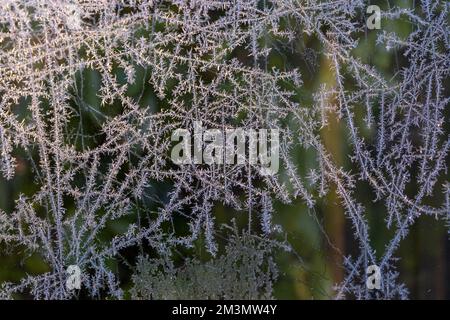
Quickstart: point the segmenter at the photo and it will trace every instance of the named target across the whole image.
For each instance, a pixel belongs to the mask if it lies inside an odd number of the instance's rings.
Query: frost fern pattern
[[[0,170],[5,180],[14,180],[21,161],[27,161],[34,177],[32,192],[20,192],[11,211],[0,205],[0,242],[6,246],[42,256],[49,266],[49,272],[24,277],[20,282],[2,284],[1,297],[27,292],[37,299],[66,299],[74,296],[65,286],[68,265],[78,265],[82,271],[82,285],[92,298],[122,298],[124,293],[116,273],[110,268],[109,260],[119,258],[121,250],[144,243],[162,256],[168,256],[174,247],[192,247],[197,238],[204,237],[207,251],[214,256],[218,251],[214,206],[219,202],[247,215],[249,232],[266,239],[283,232],[283,227],[273,223],[274,202],[289,203],[300,198],[310,209],[334,187],[358,242],[359,255],[345,257],[346,279],[336,287],[336,298],[407,298],[408,292],[395,271],[396,251],[412,225],[426,214],[448,224],[450,216],[450,188],[446,167],[450,142],[448,127],[448,80],[450,65],[448,13],[450,6],[446,1],[421,1],[415,10],[394,7],[382,12],[382,21],[409,20],[415,29],[405,39],[392,32],[378,30],[377,45],[401,52],[406,62],[391,79],[356,57],[354,51],[365,31],[364,13],[369,3],[361,0],[279,0],[273,1],[239,0],[228,1],[184,0],[165,1],[149,0],[133,1],[3,0],[0,5]],[[280,172],[275,175],[261,175],[259,166],[252,163],[174,166],[170,158],[172,132],[179,128],[192,128],[200,120],[207,128],[256,130],[260,128],[280,130]],[[306,99],[299,98],[299,90],[305,86],[303,74],[292,65],[268,68],[271,53],[288,48],[313,64],[321,56],[329,66],[333,79]],[[385,225],[394,231],[382,256],[372,249],[365,207],[353,197],[358,182],[369,183],[373,202],[382,204]],[[321,132],[327,128],[332,117],[345,127],[353,170],[338,165],[322,139]],[[314,150],[317,167],[305,176],[294,162],[294,150]],[[366,289],[366,268],[373,264],[379,265],[382,275],[381,289],[374,293]],[[112,236],[105,235],[105,229],[115,221],[128,221],[127,229]],[[320,44],[319,48],[297,48],[295,39],[314,36]],[[185,219],[189,232],[181,234],[171,227],[176,216]],[[158,196],[154,186],[160,182],[169,182],[172,187],[162,196]],[[146,86],[157,94],[150,104],[145,96]],[[96,91],[96,99],[86,96],[88,82]],[[437,194],[444,194],[445,202],[437,203],[430,200]],[[356,112],[366,115],[363,124],[356,121]],[[363,133],[368,130],[375,132],[374,139],[366,139]]]

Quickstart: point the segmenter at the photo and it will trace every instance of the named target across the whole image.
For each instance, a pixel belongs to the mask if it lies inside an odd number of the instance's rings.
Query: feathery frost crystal
[[[248,271],[244,263],[256,264],[254,287],[243,288],[250,298],[272,297],[272,286],[277,278],[274,248],[289,252],[290,246],[283,238],[283,225],[275,224],[275,202],[288,204],[300,198],[311,210],[334,188],[359,246],[358,255],[345,257],[346,276],[333,293],[338,298],[407,298],[408,292],[395,268],[397,249],[413,224],[426,214],[448,224],[450,191],[447,168],[450,143],[448,123],[450,52],[448,16],[449,2],[421,0],[415,9],[392,7],[382,12],[381,30],[369,30],[377,35],[376,46],[402,54],[402,64],[388,76],[355,55],[367,29],[364,16],[370,1],[356,0],[218,0],[158,0],[1,0],[0,5],[0,172],[12,184],[20,168],[29,168],[34,181],[28,190],[19,190],[12,209],[0,203],[0,248],[42,257],[49,269],[46,273],[25,275],[20,281],[3,283],[0,293],[5,299],[26,293],[37,299],[70,299],[78,293],[65,287],[70,264],[80,267],[82,292],[93,298],[123,298],[124,290],[112,262],[120,260],[123,249],[140,247],[161,258],[136,257],[133,296],[143,298],[190,297],[238,297],[225,288],[213,293],[206,287],[177,287],[184,279],[183,271],[176,271],[171,260],[177,248],[192,248],[199,239],[214,258],[205,264],[189,258],[184,266],[195,282],[204,273],[212,280],[221,274],[215,268],[239,266]],[[171,161],[172,133],[180,127],[193,132],[195,122],[212,129],[279,130],[280,171],[272,175],[263,175],[259,164],[245,159],[236,163],[190,164],[176,165]],[[378,214],[392,232],[384,252],[375,252],[371,243],[366,209],[354,196],[357,184],[366,183],[372,200],[382,208]],[[213,212],[218,203],[243,213],[248,219],[244,234],[230,238],[225,254],[219,254],[220,224]],[[352,170],[339,165],[324,142],[322,133],[336,118],[345,129]],[[328,66],[331,80],[323,81],[313,93],[297,63],[271,63],[277,53],[302,58],[313,73],[318,72],[318,58]],[[381,269],[381,290],[369,290],[366,286],[366,268],[375,264]],[[414,29],[405,37],[386,30],[384,24],[401,19],[410,22]],[[309,149],[316,157],[310,175],[305,174],[307,164],[296,165],[295,152]],[[307,47],[302,40],[316,39],[318,46]],[[241,274],[243,283],[252,284],[250,273]],[[127,228],[109,230],[117,221]],[[181,219],[185,227],[182,232],[175,227]],[[230,252],[238,245],[245,249],[239,253]],[[166,285],[174,291],[163,292]]]

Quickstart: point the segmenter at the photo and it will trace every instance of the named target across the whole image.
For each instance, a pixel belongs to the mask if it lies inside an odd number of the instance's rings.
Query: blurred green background
[[[352,235],[351,224],[346,218],[334,190],[330,190],[327,196],[319,201],[313,211],[299,200],[290,205],[276,204],[274,222],[283,226],[297,254],[280,253],[277,258],[280,269],[280,277],[275,287],[275,297],[282,299],[327,299],[333,297],[333,287],[345,277],[342,265],[343,255],[356,253],[358,249]],[[422,217],[413,227],[409,235],[402,243],[397,256],[401,258],[398,263],[401,281],[405,283],[410,292],[410,298],[421,299],[450,299],[450,247],[448,231],[443,222],[430,217]],[[313,95],[322,83],[333,85],[334,80],[328,59],[320,52],[321,48],[317,38],[300,35],[293,44],[295,51],[288,48],[272,51],[267,62],[269,70],[273,67],[284,69],[299,68],[305,86],[297,89],[297,98],[304,105],[313,105]],[[389,79],[407,63],[401,52],[395,50],[387,51],[384,47],[376,45],[377,30],[369,31],[362,36],[358,47],[353,53],[365,63],[372,65]],[[2,244],[0,248],[0,281],[18,281],[26,274],[37,274],[48,271],[48,267],[38,255],[26,256],[20,248],[11,251]],[[374,197],[367,184],[362,183],[357,186],[355,198],[365,206],[371,228],[370,235],[377,253],[381,255],[393,233],[384,226],[386,210],[381,202],[373,203]],[[17,173],[11,182],[0,176],[0,208],[8,213],[14,209],[14,201],[20,193],[31,194],[36,190],[30,165],[24,154],[17,154]],[[343,123],[331,118],[330,125],[322,130],[321,134],[327,148],[339,164],[349,170],[352,166],[349,159],[351,151],[347,142],[347,133]],[[128,88],[128,95],[135,98],[140,96],[140,104],[157,111],[164,102],[159,100],[150,85],[146,84],[149,77],[148,70],[137,66],[136,82]],[[82,100],[73,103],[86,103],[100,110],[100,100],[96,95],[101,83],[99,74],[91,70],[85,70],[83,76],[83,91],[80,96]],[[123,259],[111,264],[120,274],[125,288],[130,286],[133,261],[139,251],[135,248],[121,253]],[[313,151],[296,150],[295,155],[299,172],[305,177],[316,164],[315,155]],[[245,225],[246,213],[237,212],[218,204],[214,210],[217,223],[227,223],[235,217],[241,225]],[[415,28],[406,20],[400,19],[393,22],[382,21],[382,30],[395,32],[404,38]],[[162,198],[170,188],[170,183],[154,184],[152,190]],[[123,232],[126,228],[126,221],[111,224],[108,229],[111,234]],[[200,241],[194,250],[205,259],[209,258]],[[412,1],[390,1],[390,5],[410,7]],[[234,53],[239,60],[245,60],[247,52],[243,51]],[[374,131],[367,128],[363,133],[365,137],[373,139]],[[115,69],[119,81],[126,82],[124,73]],[[87,124],[94,132],[96,127],[95,117],[90,116],[91,123]],[[386,8],[389,2],[379,1],[380,7]],[[354,120],[362,124],[362,114]],[[436,195],[437,204],[444,200]],[[26,117],[26,109],[22,108],[22,116]]]

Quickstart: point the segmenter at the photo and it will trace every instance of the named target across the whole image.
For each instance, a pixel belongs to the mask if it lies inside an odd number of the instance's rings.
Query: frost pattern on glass
[[[261,1],[254,0],[94,1],[3,0],[0,6],[0,170],[5,179],[13,180],[18,165],[17,154],[25,155],[32,167],[36,189],[31,193],[21,193],[11,213],[0,207],[0,241],[9,246],[18,246],[30,254],[39,253],[51,267],[48,273],[25,276],[19,283],[3,283],[1,295],[9,298],[13,293],[28,292],[35,298],[55,299],[73,297],[66,287],[67,265],[78,265],[82,271],[82,285],[92,297],[124,297],[118,278],[108,264],[121,250],[144,242],[163,256],[169,256],[173,246],[191,247],[196,239],[204,236],[207,250],[213,255],[217,254],[216,224],[212,209],[217,202],[247,213],[252,233],[268,240],[272,233],[282,233],[283,226],[272,225],[273,201],[287,203],[301,198],[310,208],[334,186],[359,244],[359,255],[345,258],[346,278],[336,288],[336,298],[407,298],[408,292],[395,271],[396,251],[412,225],[423,215],[430,215],[447,224],[450,214],[447,163],[450,140],[444,113],[449,101],[444,83],[448,81],[450,66],[448,13],[449,5],[446,1],[420,1],[419,11],[393,7],[382,13],[382,20],[407,19],[415,25],[414,31],[405,38],[382,30],[378,32],[377,44],[403,53],[407,63],[390,80],[352,54],[366,27],[363,17],[369,1],[356,0],[304,1],[291,0]],[[178,128],[191,128],[197,120],[209,128],[279,129],[280,133],[280,163],[282,174],[266,176],[260,174],[259,167],[248,163],[237,165],[175,165],[170,161],[171,133]],[[293,67],[267,68],[271,51],[289,47],[298,36],[314,36],[320,41],[321,49],[308,48],[301,53],[313,68],[322,54],[328,61],[335,84],[323,84],[311,104],[298,100],[297,93],[304,84],[301,73]],[[378,260],[369,237],[369,226],[364,206],[354,198],[355,184],[361,181],[370,184],[373,201],[382,204],[386,225],[395,232]],[[325,146],[319,131],[328,125],[331,116],[347,127],[352,171],[340,167]],[[296,148],[315,150],[317,168],[303,177],[294,162],[292,151]],[[379,265],[382,275],[381,290],[372,293],[366,287],[366,270],[369,265]],[[142,81],[157,93],[157,104],[144,101],[144,87],[137,100],[130,93]],[[101,233],[115,220],[129,221],[128,230],[109,238]],[[190,232],[182,236],[169,228],[176,215],[187,219]],[[162,197],[157,197],[154,182],[168,182],[174,186]],[[98,90],[96,99],[85,97],[86,83]],[[440,192],[448,200],[439,204],[429,200]],[[362,132],[369,129],[376,132],[374,140],[364,139]],[[355,111],[365,113],[365,123],[355,121]],[[237,59],[233,53],[239,50],[246,52],[247,59]],[[151,201],[159,206],[146,206]]]

